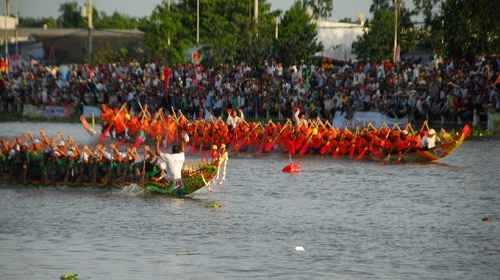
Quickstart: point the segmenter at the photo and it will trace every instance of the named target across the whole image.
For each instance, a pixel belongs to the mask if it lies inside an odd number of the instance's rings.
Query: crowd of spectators
[[[162,107],[180,110],[191,119],[203,118],[206,112],[225,118],[230,110],[242,109],[246,118],[293,118],[293,110],[300,107],[310,119],[318,117],[324,120],[340,117],[350,118],[358,111],[377,111],[394,118],[408,118],[409,122],[417,120],[465,122],[471,123],[475,114],[484,119],[487,112],[500,112],[499,85],[495,85],[498,76],[500,60],[477,56],[474,61],[444,61],[437,63],[434,59],[410,58],[397,63],[386,61],[349,61],[342,65],[333,65],[332,60],[324,58],[315,63],[301,61],[297,65],[285,66],[271,59],[264,62],[262,67],[252,67],[244,63],[233,65],[223,64],[218,67],[204,67],[200,65],[189,65],[167,69],[158,62],[142,64],[135,62],[89,66],[85,64],[61,66],[40,65],[35,61],[24,67],[1,73],[0,86],[0,112],[21,113],[25,103],[37,106],[49,105],[70,106],[73,114],[81,114],[83,105],[94,106],[104,103],[109,107],[120,107],[125,101],[137,111],[146,104],[152,112]]]

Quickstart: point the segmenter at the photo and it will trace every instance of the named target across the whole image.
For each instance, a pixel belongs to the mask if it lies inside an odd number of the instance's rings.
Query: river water
[[[272,155],[262,158],[241,154],[230,154],[226,180],[222,185],[212,185],[214,192],[208,194],[205,188],[187,198],[171,198],[143,193],[135,186],[117,191],[90,189],[51,188],[39,189],[14,187],[0,184],[0,279],[57,279],[63,274],[78,274],[80,279],[398,279],[500,279],[500,190],[499,186],[500,144],[497,140],[468,140],[453,154],[438,163],[426,164],[392,164],[325,157],[292,158],[303,170],[298,174],[284,174],[280,170],[290,162],[287,157]],[[10,138],[31,130],[36,134],[41,127],[52,137],[59,130],[82,144],[95,144],[81,125],[44,123],[0,123],[0,138]],[[196,161],[199,157],[188,153],[187,161]],[[296,246],[302,246],[305,251],[297,251]],[[491,222],[481,220],[490,216]]]

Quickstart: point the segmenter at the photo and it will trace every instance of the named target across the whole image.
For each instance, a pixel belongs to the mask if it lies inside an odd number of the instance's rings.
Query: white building
[[[345,61],[351,59],[356,59],[356,58],[352,51],[352,43],[358,40],[357,37],[362,35],[365,27],[363,23],[347,23],[339,22],[317,21],[316,24],[316,28],[318,32],[318,41],[322,42],[324,47],[324,51],[316,54],[318,56],[322,56]]]

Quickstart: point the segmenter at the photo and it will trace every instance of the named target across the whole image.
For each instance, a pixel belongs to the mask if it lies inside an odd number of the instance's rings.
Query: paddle
[[[379,161],[382,157],[383,152],[385,144],[386,141],[390,133],[390,130],[389,130],[386,135],[385,139],[382,141],[380,150],[377,156],[377,158]]]
[[[235,148],[235,151],[239,151],[239,148],[240,150],[242,146],[246,143],[249,138],[249,137],[255,130],[256,129],[260,126],[261,126],[261,124],[259,121],[258,124],[245,136]]]
[[[405,150],[403,154],[400,154],[398,158],[397,158],[395,162],[398,163],[399,163],[406,154],[412,147],[413,149],[413,142],[410,142],[409,145],[409,147]]]
[[[258,157],[261,157],[263,152],[264,147],[267,140],[267,128],[265,128],[263,133],[262,135],[262,139],[261,143],[259,147],[259,150],[257,154]]]
[[[128,138],[124,137],[117,143],[116,147],[118,148],[122,146],[127,140],[127,139]]]
[[[342,145],[342,139],[343,141],[346,132],[344,131],[342,135],[340,141],[339,139],[339,144],[336,148],[333,154],[333,157],[336,158],[338,157],[338,155],[340,148],[341,143]]]
[[[357,145],[355,145],[359,132],[359,128],[356,128],[356,131],[354,137],[353,142],[351,146],[350,153],[350,158],[352,159],[354,156],[355,146]]]
[[[279,137],[285,128],[289,125],[290,121],[290,119],[288,119],[284,126],[282,128],[278,133],[274,135],[274,139],[267,143],[265,149],[266,151],[270,151],[278,140],[279,138]]]
[[[146,156],[147,152],[145,148],[143,164],[142,168],[141,175],[141,176],[139,180],[139,186],[144,189],[145,185],[145,174],[146,160]]]
[[[322,147],[320,151],[320,154],[323,155],[327,150],[330,145],[330,141],[328,140]]]
[[[299,153],[299,156],[303,156],[303,155],[307,149],[309,145],[311,142],[313,136],[312,132],[311,134],[305,143],[303,143],[302,147]]]

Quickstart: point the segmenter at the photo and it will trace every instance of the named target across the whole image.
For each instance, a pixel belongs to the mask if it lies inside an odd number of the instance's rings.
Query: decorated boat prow
[[[455,151],[463,142],[466,138],[470,132],[470,125],[465,125],[461,132],[456,135],[452,138],[442,144],[430,149],[424,150],[416,150],[405,154],[397,155],[397,154],[389,157],[389,161],[400,162],[432,162],[437,161],[449,155]]]
[[[206,164],[197,170],[193,172],[183,171],[182,184],[177,183],[173,180],[156,181],[156,182],[151,181],[144,184],[144,189],[149,192],[171,196],[183,196],[191,194],[204,187],[207,186],[207,189],[216,179],[215,177],[218,173],[218,161],[210,164]]]

